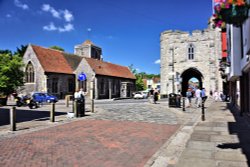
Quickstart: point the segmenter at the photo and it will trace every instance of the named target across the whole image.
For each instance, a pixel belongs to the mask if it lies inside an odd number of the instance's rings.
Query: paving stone
[[[229,131],[228,127],[213,127],[212,131],[213,130],[214,131],[221,132],[225,132]]]
[[[185,159],[192,158],[197,158],[208,159],[212,159],[213,157],[213,152],[210,151],[200,150],[186,149],[182,154],[183,158],[187,158]]]
[[[219,151],[214,154],[216,155],[214,155],[216,160],[221,160],[236,161],[247,161],[246,156],[244,154],[240,154],[236,152],[236,153],[232,151],[231,152],[225,151]]]
[[[215,167],[216,165],[215,161],[210,159],[193,158],[187,158],[189,159],[183,158],[182,159],[181,158],[179,162],[178,160],[178,164],[174,167]]]
[[[242,162],[228,161],[221,161],[217,162],[217,167],[249,167],[247,163],[248,162]]]
[[[194,133],[196,134],[192,134],[191,136],[191,140],[194,141],[203,141],[210,142],[210,135],[204,134]]]
[[[218,135],[222,132],[208,131],[196,130],[192,133],[195,134],[203,134],[206,135],[204,134],[211,135]]]
[[[209,151],[215,150],[215,143],[210,142],[198,141],[192,141],[192,140],[188,142],[187,147],[189,149],[204,150],[211,150]]]
[[[232,143],[238,143],[239,141],[239,140],[237,135],[211,135],[211,142],[217,142]]]
[[[199,131],[212,131],[212,127],[208,127],[198,126],[194,128],[195,132],[196,130]]]

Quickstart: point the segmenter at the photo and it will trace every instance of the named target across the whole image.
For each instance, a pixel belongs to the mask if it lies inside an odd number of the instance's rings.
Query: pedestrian
[[[152,87],[149,92],[149,102],[152,103],[154,102],[154,89]]]
[[[75,93],[74,94],[74,99],[76,100],[80,98],[81,97],[79,92],[80,90],[81,89],[76,89]]]
[[[205,88],[202,88],[201,93],[201,97],[203,104],[205,102],[207,98],[206,93],[206,92]]]
[[[182,96],[180,91],[179,89],[176,97],[176,107],[181,107],[181,98]]]
[[[219,99],[219,94],[216,89],[213,94],[214,101],[217,102]]]
[[[200,108],[201,102],[201,91],[199,87],[198,86],[195,92],[195,96],[196,98],[195,103],[198,109],[199,106]]]
[[[210,90],[210,97],[213,97],[213,92],[214,91]]]
[[[158,100],[158,97],[159,93],[157,89],[156,87],[153,94],[154,103],[155,105]]]
[[[192,95],[192,91],[189,87],[186,93],[186,96],[188,100],[187,102],[189,102],[185,105],[188,107],[191,107],[191,101]]]

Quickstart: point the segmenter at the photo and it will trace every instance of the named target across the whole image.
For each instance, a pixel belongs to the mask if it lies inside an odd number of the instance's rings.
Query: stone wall
[[[209,28],[202,31],[198,30],[194,31],[190,34],[189,32],[177,31],[168,30],[161,33],[160,41],[161,51],[160,49],[161,59],[161,94],[165,95],[166,94],[172,93],[172,70],[176,75],[176,71],[181,75],[184,71],[190,68],[194,68],[198,70],[202,74],[202,78],[203,86],[206,88],[207,92],[217,90],[222,90],[222,81],[218,70],[219,64],[219,60],[221,57],[221,38],[219,30],[209,29]],[[194,59],[189,61],[188,56],[188,52],[189,44],[193,44],[194,48]],[[175,80],[176,94],[177,92],[176,82]]]
[[[47,82],[47,78],[45,74],[44,76],[44,71],[35,54],[35,53],[30,45],[29,45],[23,57],[23,61],[25,65],[25,66],[23,70],[25,71],[26,67],[29,62],[31,62],[34,68],[35,75],[34,78],[35,82],[33,83],[25,83],[24,87],[22,88],[21,89],[21,93],[28,94],[31,92],[38,91],[43,91],[45,92],[47,88],[46,89]]]

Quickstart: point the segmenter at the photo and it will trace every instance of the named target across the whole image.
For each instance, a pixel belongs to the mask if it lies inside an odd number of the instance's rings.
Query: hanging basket
[[[232,24],[236,26],[240,26],[248,17],[248,12],[249,8],[247,4],[247,6],[240,6],[232,5],[228,8],[225,8],[221,9],[220,13],[221,17],[221,19],[227,23],[228,24]]]

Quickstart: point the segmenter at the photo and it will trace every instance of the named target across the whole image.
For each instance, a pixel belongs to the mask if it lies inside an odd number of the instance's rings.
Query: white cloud
[[[56,10],[48,4],[43,4],[42,6],[42,10],[46,12],[50,12],[51,13],[53,17],[60,19],[62,17],[60,15],[62,14],[60,12]]]
[[[63,27],[57,26],[52,22],[48,25],[44,26],[43,29],[49,31],[68,32],[74,30],[74,25],[70,23],[74,18],[73,13],[66,9],[64,10],[57,10],[50,5],[48,4],[43,4],[41,8],[42,10],[42,11],[51,13],[54,18],[60,19],[64,18],[63,19],[67,24],[66,23]]]
[[[30,7],[26,4],[21,3],[19,0],[14,0],[14,4],[18,7],[23,9],[24,10],[30,9],[28,8]]]
[[[56,31],[58,29],[54,24],[52,21],[50,24],[43,27],[44,30],[51,31]]]
[[[71,12],[66,9],[66,10],[63,11],[65,21],[70,22],[73,20],[73,16]]]
[[[153,63],[157,64],[160,64],[161,60],[160,62],[160,59],[157,60]]]
[[[69,23],[63,26],[65,27],[62,28],[60,27],[58,28],[59,32],[69,32],[73,30],[74,30],[74,26],[71,24]]]
[[[52,21],[50,24],[43,27],[43,30],[50,31],[66,32],[70,32],[70,31],[74,30],[74,26],[73,25],[69,23],[65,25],[63,26],[65,27],[56,27],[54,23]]]

